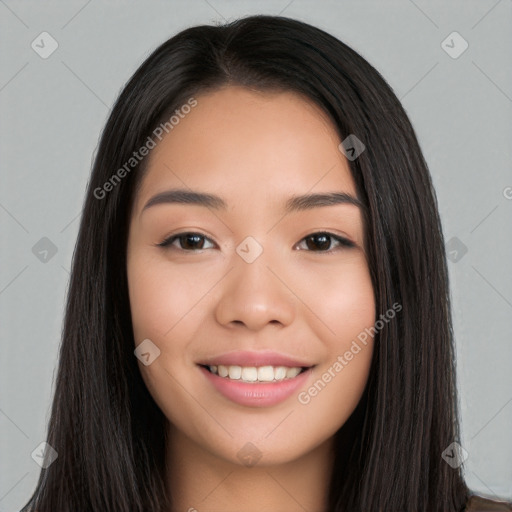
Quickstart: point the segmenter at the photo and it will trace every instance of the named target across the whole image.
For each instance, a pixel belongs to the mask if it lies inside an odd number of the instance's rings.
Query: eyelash
[[[340,246],[336,249],[332,249],[315,251],[309,251],[307,252],[331,253],[347,248],[353,248],[356,244],[345,238],[326,231],[321,231],[312,233],[303,238],[299,243],[318,235],[324,235],[338,242]],[[198,232],[182,232],[170,236],[156,245],[163,248],[176,250],[186,252],[198,252],[206,249],[189,250],[170,246],[176,240],[178,240],[182,237],[188,235],[194,235],[205,239],[213,243],[209,237]]]

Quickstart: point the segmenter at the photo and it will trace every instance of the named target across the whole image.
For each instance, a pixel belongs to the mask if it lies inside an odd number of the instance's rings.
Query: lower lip
[[[225,397],[234,402],[240,405],[250,407],[267,407],[275,405],[284,401],[297,391],[305,382],[311,372],[312,368],[307,369],[294,378],[286,379],[277,382],[261,383],[248,383],[219,376],[210,372],[205,368],[201,366],[199,368],[215,388],[219,392]]]

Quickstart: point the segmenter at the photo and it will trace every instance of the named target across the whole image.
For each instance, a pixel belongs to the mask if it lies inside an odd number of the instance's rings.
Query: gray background
[[[1,162],[0,219],[2,247],[0,273],[1,390],[0,395],[0,512],[18,510],[33,490],[40,468],[30,456],[45,436],[53,388],[65,296],[85,188],[100,132],[120,89],[150,51],[173,34],[192,25],[228,20],[251,13],[283,14],[317,25],[351,45],[382,73],[402,101],[416,129],[436,187],[448,248],[456,340],[463,435],[462,444],[470,455],[465,463],[467,483],[478,493],[512,498],[512,343],[512,280],[511,263],[512,164],[510,142],[512,138],[512,0],[446,1],[259,1],[201,0],[179,1],[74,1],[48,2],[0,0],[1,65],[0,70],[0,140]],[[49,32],[59,46],[51,56],[43,60],[30,46],[43,30]],[[455,30],[470,44],[458,58],[452,58],[440,44]],[[45,236],[56,246],[57,252],[42,262],[32,248]],[[452,52],[461,48],[460,41],[447,40]]]

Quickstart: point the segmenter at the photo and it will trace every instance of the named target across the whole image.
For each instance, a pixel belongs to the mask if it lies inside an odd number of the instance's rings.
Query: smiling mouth
[[[264,366],[213,365],[199,365],[211,373],[225,379],[248,383],[274,383],[292,379],[313,367],[300,367],[272,366],[268,365]]]

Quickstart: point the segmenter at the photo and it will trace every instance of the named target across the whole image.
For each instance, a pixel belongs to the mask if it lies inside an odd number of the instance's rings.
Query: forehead
[[[142,181],[138,201],[140,209],[142,200],[168,187],[192,188],[211,191],[234,201],[263,201],[271,195],[284,196],[309,192],[338,191],[356,195],[355,186],[345,157],[338,148],[340,138],[336,128],[327,115],[317,106],[296,93],[288,92],[258,92],[234,85],[196,96],[197,105],[187,111],[150,153],[146,171]]]

